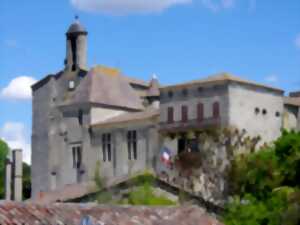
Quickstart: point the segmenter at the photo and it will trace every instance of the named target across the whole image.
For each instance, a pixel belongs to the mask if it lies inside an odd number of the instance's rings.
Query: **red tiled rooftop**
[[[179,207],[147,207],[117,206],[113,206],[90,204],[69,204],[65,203],[47,204],[47,205],[27,203],[5,202],[0,202],[0,225],[31,225],[35,224],[52,225],[62,224],[71,225],[79,225],[81,220],[84,216],[88,216],[94,225],[159,225],[223,225],[215,219],[211,217],[202,209],[195,206]]]

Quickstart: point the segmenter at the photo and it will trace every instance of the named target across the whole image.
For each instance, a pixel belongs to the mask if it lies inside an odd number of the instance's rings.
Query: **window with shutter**
[[[173,107],[168,107],[168,111],[166,112],[168,112],[167,117],[167,122],[169,123],[173,123],[174,121],[174,111]]]
[[[181,109],[182,118],[182,122],[187,122],[188,120],[188,107],[186,106],[182,106]]]
[[[214,102],[213,107],[213,117],[215,118],[219,118],[220,114],[220,111],[219,102]]]
[[[198,103],[197,108],[197,119],[200,123],[204,118],[204,107],[203,103]]]

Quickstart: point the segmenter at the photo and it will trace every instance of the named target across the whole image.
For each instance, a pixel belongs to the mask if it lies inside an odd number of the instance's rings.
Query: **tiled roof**
[[[188,87],[190,86],[197,85],[212,83],[222,82],[227,81],[233,81],[239,83],[251,85],[268,89],[275,91],[278,91],[283,92],[283,90],[273,87],[258,83],[251,81],[246,80],[239,77],[237,77],[227,73],[222,73],[218,74],[206,77],[206,78],[195,80],[189,82],[172,85],[166,86],[160,89],[168,89]]]
[[[101,122],[100,123],[92,124],[92,127],[97,128],[97,127],[101,127],[105,125],[125,123],[128,122],[141,121],[145,121],[145,120],[154,118],[158,116],[159,115],[159,111],[158,109],[149,107],[145,110],[140,112],[132,112],[124,113],[118,116],[116,116]]]
[[[75,104],[88,103],[102,104],[104,105],[113,106],[131,109],[140,110],[144,109],[142,101],[138,95],[120,73],[116,70],[107,68],[99,67],[95,67],[89,71],[87,75],[83,78],[78,86],[74,91],[74,95],[66,100],[63,105]]]
[[[195,206],[175,207],[147,207],[111,206],[91,204],[72,204],[60,203],[43,205],[39,204],[8,202],[0,202],[0,224],[3,225],[56,225],[80,225],[84,217],[88,217],[92,224],[105,225],[221,225],[221,223],[207,214],[204,210]]]
[[[300,97],[284,97],[284,104],[289,105],[300,106]]]

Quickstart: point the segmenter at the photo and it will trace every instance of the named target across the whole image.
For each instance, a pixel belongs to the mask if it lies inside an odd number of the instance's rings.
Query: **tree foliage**
[[[266,147],[258,152],[237,156],[234,160],[231,173],[232,195],[235,195],[233,199],[227,206],[224,216],[224,220],[227,225],[247,224],[252,225],[278,225],[282,224],[291,225],[295,225],[300,224],[300,136],[300,132],[290,131],[292,132],[283,131],[282,136],[275,141],[273,146]]]
[[[2,140],[0,138],[0,178],[1,176],[0,183],[0,199],[3,199],[5,195],[5,163],[7,155],[9,151],[8,145]]]
[[[0,138],[0,178],[1,176],[0,183],[0,199],[4,199],[5,195],[5,176],[6,176],[5,172],[6,168],[5,169],[6,159],[7,157],[9,152],[9,148],[7,144],[2,140]],[[23,185],[23,198],[24,200],[30,198],[31,194],[31,167],[27,163],[23,162],[23,181],[22,179]]]

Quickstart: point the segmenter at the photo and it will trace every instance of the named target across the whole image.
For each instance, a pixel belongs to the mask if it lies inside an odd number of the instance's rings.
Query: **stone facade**
[[[231,127],[246,131],[252,137],[261,136],[261,144],[271,142],[280,135],[280,130],[284,125],[283,114],[293,114],[293,119],[289,119],[288,126],[292,128],[299,128],[299,106],[292,95],[292,102],[287,103],[284,98],[282,90],[243,80],[227,74],[221,74],[197,81],[160,88],[156,76],[149,82],[140,81],[126,76],[116,69],[102,66],[86,69],[87,33],[77,20],[70,28],[67,33],[67,48],[65,64],[65,68],[57,74],[51,74],[32,86],[33,93],[32,156],[32,196],[36,197],[39,193],[61,189],[66,185],[90,182],[94,180],[96,170],[99,170],[100,176],[109,183],[133,174],[147,170],[160,174],[169,170],[160,160],[160,150],[164,147],[168,147],[172,156],[187,150],[206,151],[208,148],[193,144],[196,134],[207,129],[220,129]],[[206,200],[211,200],[214,188],[209,187],[204,190],[203,186],[209,183],[209,170],[219,171],[215,162],[225,157],[216,146],[213,163],[199,170],[198,179],[194,186],[195,191],[207,196]],[[221,184],[212,183],[211,186],[222,187]],[[205,145],[213,146],[207,139]],[[221,193],[225,188],[217,191]]]

